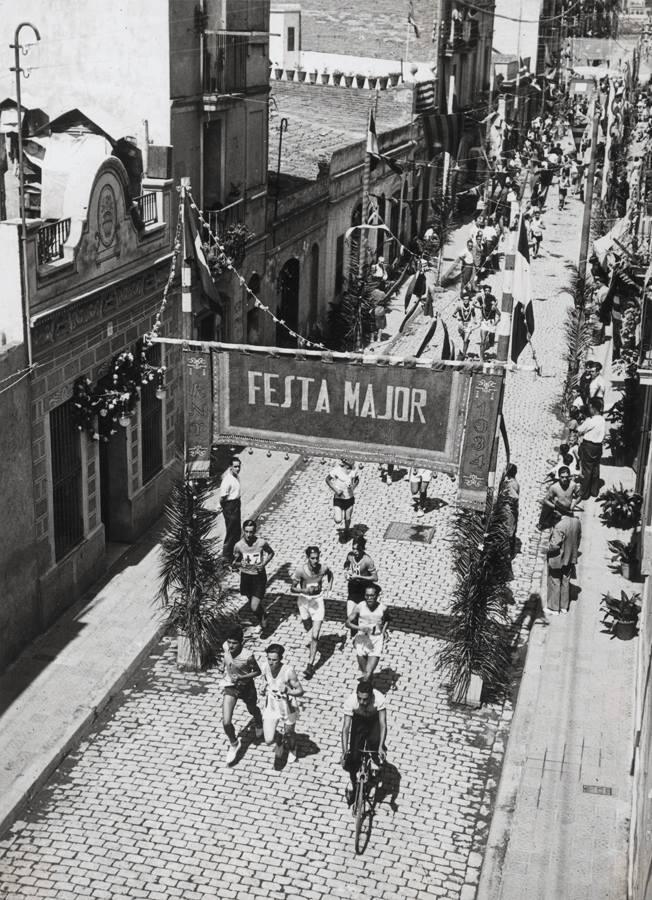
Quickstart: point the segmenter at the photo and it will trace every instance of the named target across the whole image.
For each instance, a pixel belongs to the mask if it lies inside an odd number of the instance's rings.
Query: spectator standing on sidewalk
[[[429,469],[423,468],[411,468],[409,478],[409,482],[413,509],[420,518],[424,516],[426,509],[428,488],[432,478],[432,473]]]
[[[578,425],[577,432],[581,440],[579,447],[579,454],[581,470],[581,499],[586,500],[591,497],[597,497],[600,489],[600,461],[602,457],[603,446],[606,430],[606,425],[602,410],[602,402],[596,398],[589,402],[589,414],[585,421]]]
[[[238,700],[242,700],[254,721],[256,738],[260,739],[263,735],[263,718],[257,703],[258,698],[254,679],[262,674],[254,654],[243,650],[243,629],[238,625],[223,644],[224,660],[223,727],[230,744],[226,759],[227,765],[231,765],[236,761],[242,742],[237,738],[232,721],[234,709]]]
[[[383,332],[387,326],[387,323],[384,292],[378,288],[374,288],[371,293],[371,299],[374,305],[373,313],[374,317],[374,330],[372,334],[372,341],[378,341],[382,340]]]
[[[549,542],[548,555],[547,606],[549,611],[556,613],[569,611],[570,602],[570,579],[577,561],[579,547],[581,539],[581,522],[572,512],[563,513],[560,520],[552,529]]]
[[[517,472],[517,466],[511,463],[506,466],[504,477],[502,483],[502,490],[506,499],[506,524],[509,534],[509,538],[510,554],[512,559],[516,554],[516,537],[518,526],[520,491],[520,486],[516,478]]]
[[[349,540],[353,507],[355,502],[355,490],[359,482],[359,475],[352,461],[343,457],[338,464],[330,471],[326,478],[326,483],[333,493],[333,513],[341,544]]]
[[[466,358],[472,333],[476,327],[475,314],[475,309],[471,302],[471,295],[468,289],[463,294],[461,300],[457,305],[453,313],[453,318],[459,319],[458,332],[462,340],[462,346],[459,352],[459,357],[462,361]]]
[[[236,543],[233,552],[233,558],[234,566],[240,569],[240,592],[248,601],[252,612],[258,620],[261,630],[264,630],[266,623],[266,612],[264,604],[264,599],[267,583],[266,566],[276,554],[267,541],[257,536],[257,526],[254,520],[249,519],[243,523],[243,538]]]
[[[232,456],[229,467],[224,473],[221,480],[219,492],[220,504],[223,513],[225,525],[225,533],[223,545],[223,557],[227,563],[231,563],[233,559],[233,550],[236,543],[240,538],[242,533],[241,518],[241,485],[240,480],[241,460],[236,456]]]
[[[573,513],[580,495],[580,487],[576,481],[572,480],[569,466],[563,465],[557,469],[557,481],[550,486],[542,503],[542,508],[537,528],[541,530],[551,527],[557,522],[560,515]]]

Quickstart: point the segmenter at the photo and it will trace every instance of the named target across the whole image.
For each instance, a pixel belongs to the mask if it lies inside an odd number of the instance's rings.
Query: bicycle
[[[366,738],[361,751],[361,759],[356,775],[356,779],[352,809],[355,822],[355,849],[357,854],[363,853],[366,848],[369,838],[371,827],[371,820],[374,810],[374,803],[371,791],[375,787],[378,773],[372,767],[372,758],[375,751],[369,750]],[[361,848],[360,840],[362,825],[367,813],[370,820],[370,826],[366,841]]]

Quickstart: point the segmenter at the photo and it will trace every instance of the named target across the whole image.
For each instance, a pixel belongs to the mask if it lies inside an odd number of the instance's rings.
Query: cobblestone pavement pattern
[[[473,898],[511,715],[510,701],[473,711],[448,706],[446,686],[433,670],[453,584],[450,557],[450,528],[456,485],[442,473],[431,483],[431,509],[422,520],[413,520],[407,479],[383,485],[374,466],[364,467],[354,514],[355,526],[366,531],[369,552],[378,565],[384,600],[394,608],[393,631],[376,680],[389,702],[389,773],[364,856],[354,855],[353,822],[342,796],[346,778],[339,766],[341,703],[357,682],[357,666],[351,646],[339,649],[344,611],[343,546],[337,543],[325,479],[329,466],[315,460],[302,463],[283,492],[259,520],[259,531],[276,549],[271,587],[273,640],[282,642],[301,673],[307,657],[294,600],[288,595],[289,574],[308,544],[317,542],[336,575],[336,599],[330,602],[321,640],[322,658],[314,679],[306,684],[305,707],[298,727],[300,761],[275,772],[270,749],[254,744],[250,719],[240,703],[233,721],[244,737],[244,755],[234,768],[225,767],[219,672],[184,674],[176,670],[173,640],[164,639],[134,681],[105,713],[77,750],[67,758],[0,846],[0,896],[68,900],[87,898],[163,900],[167,898],[284,898],[290,900],[329,898]],[[520,465],[522,554],[516,559],[514,590],[518,605],[540,575],[536,523],[541,484],[559,427],[552,408],[559,391],[561,367],[561,322],[570,298],[559,291],[565,280],[563,248],[575,251],[580,206],[574,201],[553,230],[551,213],[543,255],[532,268],[536,316],[535,340],[545,377],[525,372],[510,376],[504,411],[515,461]],[[436,531],[430,545],[383,539],[391,521],[431,524]],[[258,650],[263,646],[249,628],[247,641]]]

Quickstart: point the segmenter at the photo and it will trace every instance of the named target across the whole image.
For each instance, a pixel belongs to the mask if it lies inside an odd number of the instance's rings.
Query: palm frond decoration
[[[226,609],[223,585],[225,566],[220,553],[218,539],[212,534],[217,513],[206,505],[212,489],[211,482],[197,482],[179,481],[173,485],[165,512],[166,522],[160,546],[160,584],[158,597],[167,614],[167,621],[187,638],[195,656],[204,666],[211,661],[220,645],[219,635],[230,615]]]
[[[454,568],[457,580],[451,604],[447,641],[436,662],[437,669],[446,672],[451,684],[453,702],[461,702],[467,692],[472,674],[479,674],[485,684],[493,693],[503,689],[508,679],[511,657],[507,605],[511,595],[507,582],[511,576],[511,568],[505,494],[500,490],[486,525],[482,513],[463,509],[459,511],[454,522]]]
[[[362,349],[368,342],[375,328],[374,305],[371,295],[375,283],[371,276],[371,268],[366,262],[360,269],[359,262],[360,249],[358,242],[352,242],[350,255],[349,274],[341,297],[330,304],[328,315],[328,331],[330,344],[334,349],[342,351],[353,351]]]
[[[566,375],[562,391],[561,405],[564,410],[568,407],[573,389],[578,386],[580,370],[592,341],[592,331],[588,312],[592,293],[585,278],[581,278],[575,264],[568,264],[570,279],[564,290],[573,297],[573,307],[568,310],[564,324],[564,350],[562,356],[566,364]]]

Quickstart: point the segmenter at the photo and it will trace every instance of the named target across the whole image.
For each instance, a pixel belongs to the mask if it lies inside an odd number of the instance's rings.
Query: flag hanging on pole
[[[370,171],[373,171],[378,161],[382,161],[386,163],[394,173],[399,175],[403,173],[403,169],[399,164],[389,157],[380,153],[376,132],[375,121],[373,110],[370,109],[366,151],[370,158]]]
[[[530,266],[528,237],[525,222],[521,216],[518,244],[514,262],[514,269],[512,287],[512,293],[515,303],[513,312],[512,323],[511,358],[513,363],[517,363],[519,357],[534,332],[534,319],[532,302],[530,296]]]
[[[455,348],[453,343],[450,338],[448,330],[444,321],[442,319],[443,333],[444,337],[441,354],[441,358],[443,361],[448,360],[455,360]]]
[[[199,231],[196,211],[187,197],[185,201],[184,219],[186,231],[185,238],[185,259],[195,263],[199,276],[203,292],[216,306],[220,306],[218,292],[207,262]]]
[[[415,37],[418,39],[420,36],[420,32],[418,27],[414,18],[414,9],[413,0],[409,0],[408,9],[408,14],[407,19],[408,23],[414,30]]]

